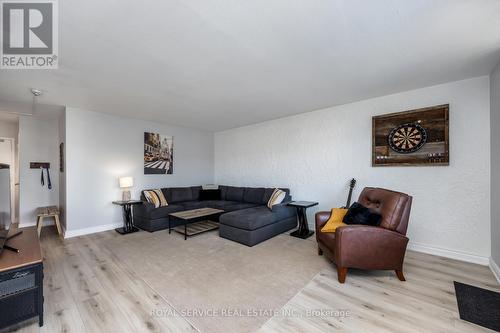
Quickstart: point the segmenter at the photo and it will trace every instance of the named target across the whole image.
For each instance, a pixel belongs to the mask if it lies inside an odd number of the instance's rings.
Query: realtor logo
[[[0,5],[1,31],[0,35],[1,41],[1,58],[0,67],[3,69],[56,69],[58,65],[58,19],[57,4],[56,0],[22,0],[18,1],[0,0]]]

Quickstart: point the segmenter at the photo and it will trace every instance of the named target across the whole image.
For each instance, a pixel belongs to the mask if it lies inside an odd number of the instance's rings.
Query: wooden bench
[[[57,206],[48,206],[46,207],[39,207],[37,210],[37,228],[38,236],[40,236],[41,230],[43,223],[43,219],[46,217],[53,217],[59,236],[61,237],[63,236],[59,218],[59,214],[60,214],[59,210]]]

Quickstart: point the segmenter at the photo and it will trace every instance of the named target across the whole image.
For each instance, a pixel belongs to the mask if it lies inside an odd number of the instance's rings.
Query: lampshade
[[[125,188],[132,187],[133,185],[133,177],[128,176],[126,177],[120,177],[119,180],[119,184],[120,188]]]

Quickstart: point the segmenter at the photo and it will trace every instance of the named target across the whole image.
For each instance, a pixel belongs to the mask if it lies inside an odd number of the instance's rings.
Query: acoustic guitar
[[[349,208],[351,204],[352,193],[354,188],[356,184],[356,180],[354,178],[350,181],[349,190],[349,191],[347,199],[346,206],[343,208]]]

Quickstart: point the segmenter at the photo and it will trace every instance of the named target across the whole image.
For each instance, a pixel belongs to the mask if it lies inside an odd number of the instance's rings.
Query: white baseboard
[[[436,247],[426,245],[420,243],[410,242],[408,245],[408,249],[413,251],[425,253],[444,257],[448,258],[477,264],[487,266],[490,264],[490,257],[481,256],[474,254],[453,250]]]
[[[73,230],[65,230],[64,237],[65,239],[80,236],[111,230],[123,226],[123,223],[114,223],[112,224],[100,225],[98,226]]]
[[[494,260],[490,256],[489,265],[489,266],[494,275],[499,283],[500,283],[500,268]]]

